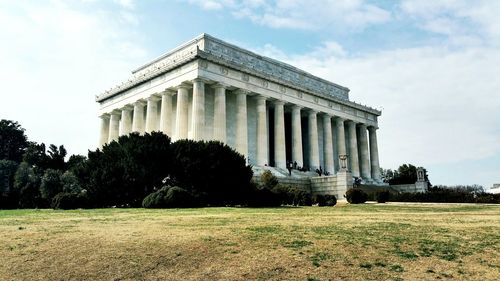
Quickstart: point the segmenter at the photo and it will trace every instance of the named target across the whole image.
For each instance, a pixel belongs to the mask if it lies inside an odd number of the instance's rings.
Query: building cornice
[[[254,76],[321,97],[333,100],[341,104],[379,115],[381,111],[349,101],[348,97],[349,89],[316,76],[285,63],[266,57],[262,56],[223,41],[206,34],[202,34],[197,37],[145,64],[133,71],[131,78],[96,97],[96,102],[102,102],[108,99],[137,86],[199,58],[214,62]]]

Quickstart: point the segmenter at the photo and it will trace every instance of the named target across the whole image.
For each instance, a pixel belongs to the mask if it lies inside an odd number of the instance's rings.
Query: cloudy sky
[[[432,184],[481,184],[487,187],[500,181],[500,1],[422,0],[337,0],[289,0],[267,1],[260,0],[114,1],[83,0],[79,1],[20,1],[0,0],[0,118],[18,121],[26,130],[30,140],[64,145],[71,154],[86,154],[88,149],[95,149],[98,139],[99,125],[94,97],[128,77],[131,70],[203,32],[273,58],[286,62],[351,89],[350,99],[382,110],[378,131],[381,166],[394,169],[404,162],[428,168]]]

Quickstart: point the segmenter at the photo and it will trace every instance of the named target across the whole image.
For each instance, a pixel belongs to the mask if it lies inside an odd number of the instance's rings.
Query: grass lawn
[[[482,205],[425,205],[366,204],[362,205],[342,205],[334,207],[274,208],[253,209],[249,208],[218,208],[154,210],[138,209],[107,209],[64,211],[42,210],[20,210],[0,211],[0,280],[270,280],[500,280],[500,206]]]

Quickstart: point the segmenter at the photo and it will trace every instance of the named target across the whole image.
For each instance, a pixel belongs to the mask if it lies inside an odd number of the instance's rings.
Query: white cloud
[[[500,12],[500,1],[479,0],[477,1],[455,0],[451,1],[434,1],[404,0],[400,6],[403,15],[412,17],[416,22],[421,22],[420,27],[425,30],[439,33],[447,35],[452,39],[455,37],[463,37],[476,38],[473,43],[477,43],[477,37],[487,44],[500,44],[500,19],[498,16]],[[459,41],[459,43],[464,43],[464,41]]]
[[[300,0],[287,0],[265,1],[258,0],[248,1],[205,1],[191,0],[188,2],[199,6],[207,10],[220,10],[226,8],[237,18],[247,18],[256,24],[267,26],[274,28],[282,28],[312,30],[317,30],[330,28],[333,26],[339,28],[361,29],[370,24],[382,23],[388,21],[391,17],[390,12],[371,4],[367,4],[364,0],[345,0],[341,1],[323,0],[312,1]]]
[[[64,144],[70,153],[85,153],[90,144],[97,144],[98,120],[96,116],[97,104],[92,102],[95,95],[112,86],[122,78],[128,77],[130,70],[144,61],[147,55],[145,50],[137,44],[141,39],[131,31],[134,24],[120,16],[122,10],[105,10],[97,8],[85,12],[63,2],[55,2],[42,4],[17,2],[0,3],[0,24],[5,27],[0,30],[0,75],[3,79],[0,107],[1,118],[17,120],[25,128],[30,139],[39,142]],[[96,5],[90,2],[83,5]]]

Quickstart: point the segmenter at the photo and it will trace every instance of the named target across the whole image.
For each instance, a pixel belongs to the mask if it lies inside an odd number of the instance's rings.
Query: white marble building
[[[296,162],[299,167],[307,167],[312,171],[320,167],[334,178],[341,169],[338,156],[348,155],[347,167],[354,177],[361,177],[367,183],[380,183],[379,160],[377,142],[377,118],[382,114],[378,110],[349,101],[349,89],[320,78],[287,64],[254,53],[205,34],[203,34],[133,71],[129,80],[98,96],[96,100],[100,105],[99,115],[101,120],[100,145],[113,141],[120,136],[134,131],[141,132],[162,131],[175,140],[186,138],[198,140],[219,140],[228,144],[246,157],[249,163],[258,169],[271,166],[277,171],[286,171],[287,162]]]

